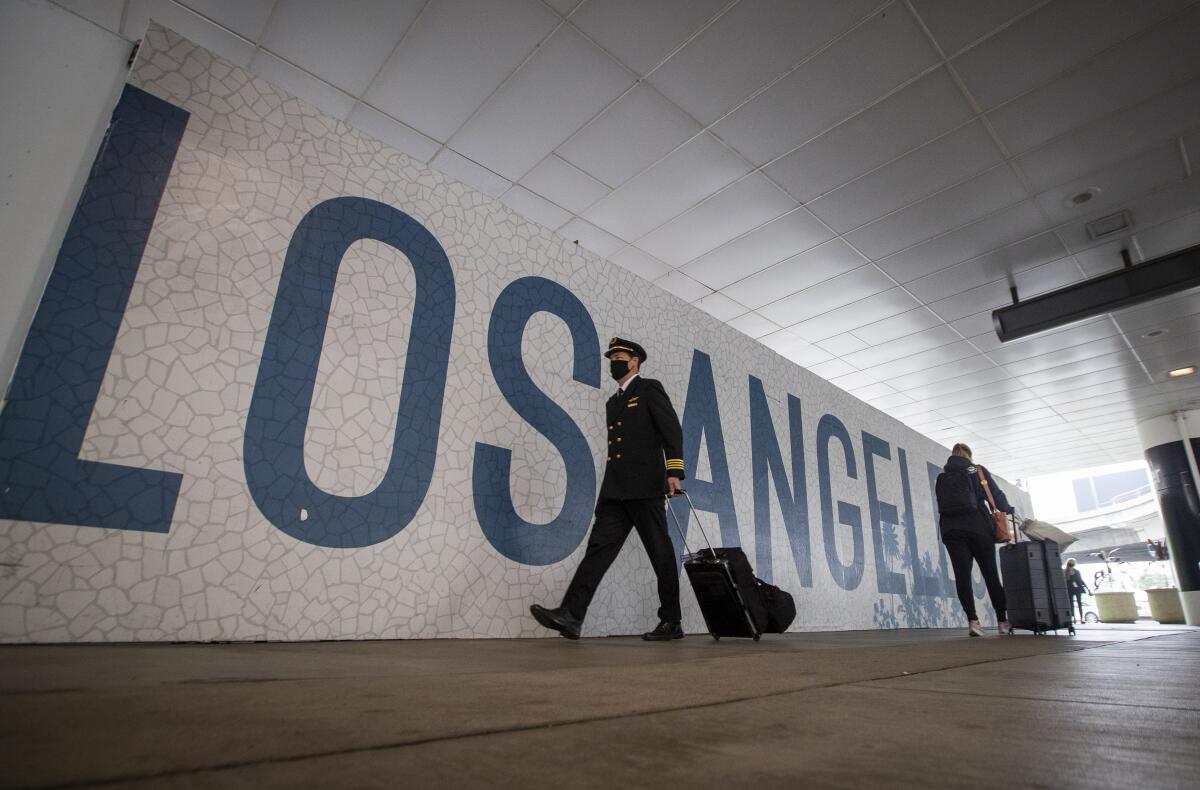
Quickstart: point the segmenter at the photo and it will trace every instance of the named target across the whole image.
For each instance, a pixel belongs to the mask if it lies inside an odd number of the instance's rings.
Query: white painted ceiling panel
[[[1096,171],[1116,162],[1130,158],[1147,149],[1177,137],[1195,127],[1200,127],[1200,80],[1194,79],[1132,108],[1124,109],[1077,130],[1070,132],[1016,158],[1016,162],[1034,189],[1041,191],[1073,180],[1082,174]]]
[[[1066,254],[1062,244],[1049,233],[1039,233],[1045,226],[1045,216],[1032,201],[1026,201],[954,229],[934,238],[879,261],[880,267],[900,282],[914,284],[914,294],[935,298],[999,278],[1019,269],[1027,268]],[[964,276],[969,270],[974,276]]]
[[[1110,114],[1127,105],[1139,103],[1163,89],[1187,80],[1200,70],[1200,49],[1194,45],[1200,34],[1200,8],[1195,8],[1133,40],[1127,46],[1112,51],[1058,80],[990,113],[990,118],[1001,139],[1012,153],[1024,151],[1071,129]],[[1134,4],[1118,3],[1125,8],[1157,7],[1157,3]]]
[[[649,77],[650,83],[703,123],[712,123],[769,81],[781,75],[835,36],[846,31],[878,5],[877,0],[844,0],[835,4],[817,0],[758,0],[736,4]]]
[[[643,0],[590,0],[571,17],[572,23],[636,73],[643,76],[659,64],[728,4],[727,0],[656,0],[650,3]]]
[[[380,71],[365,94],[366,101],[439,141],[447,141],[562,20],[537,0],[437,0],[428,5]]]
[[[349,94],[320,79],[265,50],[259,50],[253,57],[248,67],[253,73],[316,107],[325,113],[337,119],[344,119],[349,116],[355,105],[355,99]]]
[[[490,169],[510,179],[519,179],[571,135],[633,85],[634,75],[572,28],[562,27],[520,68],[449,142],[453,148],[471,159],[487,163]]]
[[[921,352],[959,341],[961,337],[944,323],[937,326],[889,341],[877,343],[864,350],[844,355],[845,360],[861,369],[869,369],[886,361]]]
[[[443,148],[431,162],[432,166],[462,182],[492,197],[499,197],[512,185],[510,181],[489,169],[449,148]]]
[[[734,328],[753,338],[758,338],[779,331],[781,327],[755,312],[750,312],[726,322]]]
[[[970,106],[945,70],[938,69],[907,86],[766,167],[764,171],[799,200],[809,201],[888,162],[961,125],[972,117]]]
[[[521,186],[515,185],[501,196],[500,201],[520,214],[550,229],[557,229],[569,221],[573,216],[570,212]]]
[[[1124,206],[1133,218],[1135,231],[1140,227],[1151,227],[1196,211],[1200,209],[1200,180],[1193,176],[1184,181],[1169,185],[1140,196],[1131,196]],[[1072,252],[1089,249],[1097,244],[1089,235],[1085,223],[1111,212],[1101,211],[1090,213],[1076,222],[1056,228],[1056,232]],[[1118,257],[1111,268],[1116,268],[1120,265]],[[1123,237],[1129,237],[1128,231]]]
[[[364,92],[425,4],[424,0],[362,0],[334,5],[318,0],[277,0],[261,38],[263,47],[298,67],[355,96]]]
[[[814,343],[819,347],[837,356],[844,356],[853,352],[862,350],[868,347],[867,343],[851,333],[843,333]],[[852,366],[852,370],[858,369]]]
[[[556,156],[550,155],[520,180],[522,185],[573,212],[580,213],[610,192],[609,188]]]
[[[960,0],[913,0],[913,6],[946,56],[951,57],[964,47],[1037,5],[1041,0],[988,0],[984,2],[964,2]]]
[[[274,0],[184,0],[181,4],[220,24],[235,33],[251,41],[259,40],[275,4]]]
[[[234,64],[245,68],[254,57],[254,46],[240,35],[230,32],[225,25],[209,16],[169,0],[130,0],[118,13],[121,34],[131,40],[141,40],[148,24],[152,20],[185,36]],[[102,11],[105,6],[97,6]]]
[[[558,149],[560,156],[609,186],[618,186],[671,152],[701,131],[699,124],[645,83],[633,88]]]
[[[750,171],[749,165],[706,132],[697,137],[625,184],[585,212],[584,216],[595,224],[628,241],[635,239],[681,213]]]
[[[850,305],[802,322],[792,327],[793,331],[812,341],[822,340],[844,332],[852,331],[880,320],[916,309],[921,304],[901,288],[891,288],[854,302]]]
[[[573,241],[578,241],[579,245],[593,252],[602,257],[607,257],[625,246],[623,241],[600,229],[577,216],[562,227],[560,234]]]
[[[1046,82],[1084,60],[1101,52],[1134,32],[1152,25],[1155,21],[1186,6],[1188,0],[1157,0],[1147,3],[1129,3],[1122,0],[1059,0],[1044,6],[956,59],[953,65],[984,109],[992,108]]]
[[[628,246],[608,257],[610,261],[627,269],[650,281],[656,280],[674,270],[670,266],[660,261],[632,246]]]
[[[748,312],[746,307],[719,293],[713,293],[692,303],[697,307],[722,321],[728,321]]]
[[[868,345],[876,345],[937,327],[946,330],[953,331],[935,314],[925,307],[921,307],[855,329],[852,334]],[[955,332],[952,336],[957,340],[959,335]]]
[[[888,289],[892,284],[889,279],[873,266],[863,266],[852,271],[824,281],[758,309],[761,314],[783,326],[788,327]]]
[[[934,194],[992,166],[1001,161],[1001,154],[981,123],[972,123],[809,203],[809,209],[836,230],[845,232]]]
[[[1065,224],[1084,214],[1096,214],[1111,210],[1120,210],[1129,195],[1144,194],[1169,183],[1183,180],[1185,176],[1184,168],[1179,156],[1177,143],[1172,142],[1096,173],[1090,174],[1070,183],[1049,190],[1037,196],[1036,200],[1053,224]],[[1075,206],[1070,201],[1071,197],[1087,189],[1098,189],[1099,193],[1082,206]]]
[[[847,240],[865,254],[875,260],[936,236],[1022,200],[1027,194],[1008,165],[1002,165],[962,183],[944,190],[920,202],[894,212],[871,224],[845,235]]]
[[[416,130],[366,105],[360,103],[354,106],[347,120],[350,125],[366,132],[385,144],[403,152],[420,162],[427,163],[435,156],[441,147],[439,143]]]
[[[883,9],[714,126],[715,133],[755,164],[765,164],[828,129],[936,64],[936,57],[926,37],[902,4]],[[881,58],[862,58],[863,51],[880,52]]]
[[[755,173],[733,184],[637,241],[637,246],[674,266],[680,266],[747,232],[765,224],[798,207],[797,203],[761,174]],[[821,229],[812,223],[811,233],[822,236]],[[796,214],[799,219],[807,219],[806,215]]]
[[[959,341],[873,366],[871,370],[873,374],[885,379],[914,372],[931,366],[950,363],[962,359],[968,358],[976,354],[976,350],[965,341]]]
[[[759,227],[707,254],[700,257],[683,267],[692,277],[714,288],[724,288],[732,298],[755,307],[828,278],[862,265],[866,261],[841,240],[825,244],[834,235],[804,209],[799,209]],[[770,274],[755,275],[773,266]],[[798,250],[808,250],[795,255]]]

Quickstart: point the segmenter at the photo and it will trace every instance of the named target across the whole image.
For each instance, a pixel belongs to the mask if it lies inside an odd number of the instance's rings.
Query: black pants
[[[1006,599],[998,571],[995,544],[991,537],[981,533],[953,531],[942,536],[952,564],[958,598],[969,620],[977,620],[971,576],[972,562],[978,563],[998,620],[1007,620]]]
[[[602,500],[597,505],[595,522],[589,538],[585,555],[570,584],[563,600],[563,605],[573,616],[582,620],[604,575],[618,555],[631,529],[636,528],[656,573],[660,607],[657,614],[662,621],[680,623],[679,582],[675,550],[668,533],[664,497],[649,499],[627,500]]]
[[[1078,592],[1070,592],[1069,594],[1070,598],[1079,612],[1079,619],[1082,623],[1084,616],[1082,601],[1082,591]]]

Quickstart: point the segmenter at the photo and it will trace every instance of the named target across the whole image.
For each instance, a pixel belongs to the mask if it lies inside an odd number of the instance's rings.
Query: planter
[[[1152,617],[1160,623],[1165,624],[1182,624],[1186,621],[1179,592],[1176,588],[1158,588],[1146,590]]]
[[[1137,620],[1137,609],[1134,593],[1117,591],[1094,592],[1097,613],[1100,620],[1107,623],[1131,623]]]

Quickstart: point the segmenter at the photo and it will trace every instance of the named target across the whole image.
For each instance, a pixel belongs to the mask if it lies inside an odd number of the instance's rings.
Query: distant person
[[[649,641],[664,641],[683,638],[676,551],[668,533],[665,497],[676,495],[685,476],[682,455],[682,428],[671,402],[660,381],[639,376],[648,355],[640,344],[614,336],[604,354],[609,359],[611,377],[617,381],[617,391],[607,400],[608,451],[605,471],[595,511],[595,520],[583,559],[567,589],[560,606],[553,609],[534,604],[529,610],[538,623],[570,639],[578,639],[592,597],[630,532],[635,527],[656,573],[660,603],[658,626],[641,637]]]
[[[972,587],[971,574],[973,562],[978,564],[998,620],[998,631],[1002,634],[1013,632],[1007,620],[1006,597],[998,572],[995,545],[995,529],[980,476],[981,471],[999,510],[1009,513],[1014,512],[1002,491],[984,467],[973,464],[971,450],[967,445],[960,443],[955,445],[935,485],[940,521],[941,536],[952,563],[957,595],[969,622],[969,637],[984,636],[984,630],[978,619]]]
[[[1068,593],[1079,613],[1079,619],[1082,623],[1084,617],[1082,599],[1084,593],[1091,593],[1080,572],[1076,567],[1076,560],[1072,558],[1068,560],[1064,571]]]

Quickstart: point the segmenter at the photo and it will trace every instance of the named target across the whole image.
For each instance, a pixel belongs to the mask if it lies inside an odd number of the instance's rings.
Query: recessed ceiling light
[[[1080,191],[1069,196],[1064,199],[1063,204],[1065,207],[1070,208],[1081,206],[1089,202],[1101,192],[1100,188],[1092,186]]]
[[[1189,366],[1171,370],[1168,372],[1168,376],[1177,378],[1194,374],[1197,369],[1193,366]]]
[[[1156,338],[1167,334],[1168,330],[1161,328],[1157,328],[1149,331],[1142,335],[1145,338]]]

